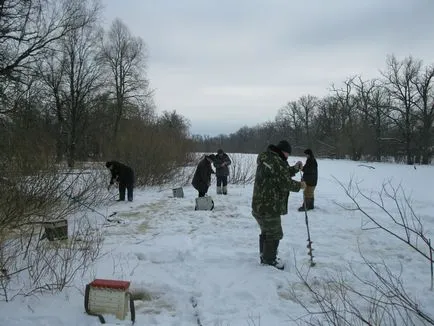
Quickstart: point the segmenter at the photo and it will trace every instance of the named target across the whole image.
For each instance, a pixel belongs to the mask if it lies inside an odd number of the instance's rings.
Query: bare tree
[[[120,126],[120,121],[124,117],[126,108],[131,104],[135,104],[139,107],[143,107],[145,102],[150,97],[152,92],[149,89],[149,82],[146,77],[146,50],[144,41],[139,37],[134,37],[131,33],[128,28],[119,18],[113,21],[107,36],[102,44],[101,59],[108,69],[110,75],[107,80],[112,96],[116,103],[116,108],[113,135],[116,139]]]
[[[421,69],[422,64],[420,60],[416,60],[411,57],[406,58],[402,61],[398,61],[396,57],[392,55],[387,60],[387,66],[386,71],[382,72],[386,86],[393,102],[390,117],[401,131],[405,148],[405,154],[407,158],[407,164],[413,164],[412,143],[414,139],[415,120],[414,118],[415,104],[418,96],[417,89],[415,85]]]
[[[314,118],[315,112],[317,105],[318,99],[311,95],[305,95],[300,98],[298,102],[302,112],[299,112],[300,119],[304,126],[304,131],[306,135],[307,143],[306,145],[309,147],[312,147],[311,130],[311,122]]]
[[[48,105],[57,122],[56,139],[56,154],[57,162],[61,162],[66,151],[67,128],[67,123],[65,115],[66,105],[66,99],[64,95],[64,81],[66,73],[66,61],[64,55],[61,55],[60,50],[55,50],[53,49],[48,51],[44,61],[39,62],[36,67],[39,76],[45,86],[45,93],[49,101]]]
[[[363,151],[363,147],[359,138],[359,132],[358,128],[359,124],[358,113],[356,109],[358,102],[353,90],[353,82],[356,77],[351,77],[344,82],[344,86],[338,89],[332,84],[332,91],[334,94],[340,107],[343,117],[341,120],[341,129],[346,139],[348,139],[349,144],[349,150],[351,154],[351,158],[354,160],[360,160]]]
[[[81,5],[82,15],[87,23],[80,28],[72,31],[65,35],[58,43],[58,50],[50,52],[52,58],[47,58],[46,63],[39,64],[39,72],[49,89],[58,123],[59,128],[58,137],[58,156],[65,149],[69,166],[73,168],[76,157],[77,146],[83,138],[85,129],[89,122],[89,112],[92,107],[94,98],[98,95],[98,91],[100,87],[102,71],[97,62],[98,49],[96,46],[100,33],[96,23],[100,9],[99,3],[94,1],[83,1]]]
[[[293,130],[294,142],[296,144],[300,143],[302,139],[303,135],[303,128],[304,126],[302,120],[301,120],[304,116],[302,112],[302,108],[300,107],[300,103],[296,101],[290,101],[282,108],[278,112],[278,116],[275,120],[285,121],[289,128]]]
[[[407,245],[428,261],[431,276],[430,285],[432,291],[434,288],[434,260],[433,258],[434,250],[427,232],[424,228],[421,218],[415,212],[412,207],[410,199],[406,195],[401,185],[395,186],[389,181],[384,183],[380,191],[375,198],[362,192],[357,183],[355,183],[352,179],[347,187],[338,181],[339,185],[343,188],[344,192],[354,205],[352,208],[341,206],[347,209],[351,209],[360,212],[374,226],[367,229],[379,229],[399,240]],[[364,209],[360,201],[365,200],[376,207],[385,215],[386,219],[383,219],[380,214],[375,216]],[[396,208],[397,214],[393,214],[386,204],[387,201],[391,201]],[[399,228],[395,230],[392,226],[388,224],[390,220],[393,224]]]
[[[66,86],[64,95],[66,102],[65,112],[68,123],[68,139],[67,143],[68,165],[73,168],[76,157],[76,147],[83,135],[83,131],[88,123],[88,113],[91,108],[93,100],[96,96],[100,85],[101,70],[96,60],[97,50],[95,45],[98,38],[98,27],[95,23],[100,9],[98,3],[91,3],[88,9],[83,1],[83,9],[88,17],[88,24],[67,34],[62,43],[63,54],[65,55],[65,62]]]
[[[420,131],[420,138],[418,142],[421,148],[422,164],[429,164],[433,154],[432,150],[433,138],[434,110],[434,91],[433,87],[434,71],[434,65],[426,67],[422,74],[418,76],[417,81],[412,81],[418,92],[419,98],[415,105],[417,109],[417,115],[420,121],[419,127]]]
[[[164,128],[171,130],[177,133],[179,133],[179,135],[184,137],[188,136],[190,122],[182,116],[177,113],[175,109],[174,111],[170,112],[166,111],[163,111],[162,115],[158,118],[158,122],[161,127]]]
[[[324,155],[342,158],[345,153],[341,140],[341,130],[343,115],[340,107],[335,97],[329,96],[318,102],[318,113],[314,121],[317,130],[316,141],[321,145]]]
[[[388,122],[387,116],[390,109],[390,103],[389,98],[385,89],[377,79],[365,81],[359,76],[358,78],[353,80],[352,83],[356,91],[357,103],[357,109],[361,112],[362,118],[360,122],[362,125],[362,135],[360,135],[365,142],[364,146],[368,147],[369,144],[374,145],[373,151],[375,154],[377,161],[380,161],[383,151],[382,144],[382,140],[386,132],[387,132]]]
[[[21,72],[37,61],[46,49],[52,45],[52,43],[64,37],[65,35],[87,23],[80,8],[80,1],[58,0],[2,0],[0,8],[0,44],[2,44],[0,51],[0,76],[19,80]]]

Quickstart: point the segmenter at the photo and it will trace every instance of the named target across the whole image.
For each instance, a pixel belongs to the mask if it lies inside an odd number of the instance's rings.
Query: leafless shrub
[[[118,160],[122,161],[134,168],[136,176],[136,184],[140,186],[154,186],[166,184],[172,181],[179,171],[179,168],[188,164],[191,159],[191,147],[188,141],[176,133],[151,124],[147,125],[142,122],[138,122],[131,125],[119,136],[115,147],[117,151],[110,154]]]
[[[395,186],[389,181],[383,183],[381,190],[375,194],[366,195],[360,188],[358,183],[350,180],[348,187],[337,181],[354,206],[352,208],[344,207],[347,209],[358,211],[371,222],[374,226],[366,229],[379,229],[406,244],[416,252],[427,260],[430,266],[431,276],[431,283],[430,287],[433,291],[434,281],[434,264],[433,255],[434,249],[431,244],[431,240],[423,226],[421,219],[415,212],[412,207],[410,198],[405,193],[401,185]],[[365,200],[369,204],[379,209],[381,214],[372,215],[367,209],[362,207],[361,200]],[[391,205],[390,209],[387,205]]]
[[[373,263],[361,255],[363,263],[356,267],[350,266],[347,271],[349,273],[338,272],[334,275],[310,279],[296,267],[297,274],[307,290],[309,295],[309,299],[303,299],[303,297],[295,287],[291,287],[290,294],[291,299],[299,304],[306,310],[307,314],[296,319],[297,324],[302,325],[385,325],[434,325],[434,320],[406,290],[400,274],[394,274],[385,263]],[[370,277],[362,277],[360,271],[361,267],[367,267],[370,273]]]
[[[261,316],[259,315],[249,315],[249,317],[247,323],[248,326],[260,326],[261,324]]]
[[[195,170],[193,167],[189,166],[185,166],[178,169],[178,172],[174,177],[171,183],[173,185],[185,186],[189,185],[193,177]]]
[[[6,301],[18,295],[26,295],[45,290],[61,290],[69,284],[80,270],[85,270],[89,264],[99,252],[100,236],[87,226],[82,224],[73,224],[76,231],[69,237],[68,241],[52,242],[41,240],[43,230],[42,226],[44,222],[65,219],[71,224],[71,217],[84,209],[97,205],[105,201],[109,194],[101,191],[103,177],[101,169],[91,169],[63,170],[53,163],[48,163],[29,170],[29,165],[25,163],[26,169],[20,168],[20,164],[11,166],[7,175],[1,176],[0,184],[0,269],[2,273],[0,279],[1,295]],[[79,229],[81,233],[78,238],[77,234]]]
[[[255,156],[247,156],[244,154],[232,154],[230,157],[232,162],[230,166],[230,171],[229,182],[232,184],[236,184],[243,185],[250,184],[254,181],[255,177],[255,171],[256,167],[255,162]]]
[[[27,230],[27,234],[0,240],[0,262],[7,272],[7,277],[0,278],[1,296],[7,301],[11,300],[20,295],[26,296],[48,291],[50,292],[61,291],[72,283],[76,276],[83,276],[92,262],[96,260],[99,254],[102,242],[102,235],[90,225],[87,219],[84,215],[73,226],[70,230],[71,235],[65,240],[48,241],[42,237],[44,229],[37,225],[33,225]]]
[[[403,280],[404,271],[402,267],[397,271],[392,270],[384,261],[377,263],[367,259],[359,249],[362,262],[356,266],[350,265],[348,269],[323,277],[308,279],[308,273],[304,274],[296,267],[298,276],[308,291],[309,299],[303,299],[296,287],[291,288],[291,299],[298,303],[306,310],[307,314],[295,320],[300,324],[317,325],[434,325],[434,317],[428,314],[409,292]],[[365,230],[381,230],[409,246],[414,251],[429,261],[432,270],[432,251],[431,242],[425,231],[421,220],[412,208],[410,199],[406,196],[401,186],[395,187],[389,182],[384,183],[380,192],[376,193],[379,199],[364,194],[359,185],[351,180],[347,187],[338,182],[352,202],[352,207],[339,204],[346,209],[362,213],[374,227],[366,228],[366,224],[362,226]],[[375,216],[362,206],[362,200],[378,209]],[[432,286],[432,271],[431,273],[431,288]]]
[[[21,230],[21,227],[50,220],[62,219],[83,208],[83,203],[87,203],[91,205],[97,205],[103,202],[108,198],[109,194],[101,191],[103,188],[103,178],[101,172],[97,170],[80,170],[64,172],[57,170],[54,166],[52,169],[40,170],[29,176],[25,175],[8,175],[8,178],[3,179],[0,192],[0,234],[12,230]]]

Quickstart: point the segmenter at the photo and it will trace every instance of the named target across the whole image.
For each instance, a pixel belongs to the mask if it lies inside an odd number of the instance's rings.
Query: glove
[[[300,184],[300,189],[304,190],[306,187],[306,183],[303,181],[301,181]]]

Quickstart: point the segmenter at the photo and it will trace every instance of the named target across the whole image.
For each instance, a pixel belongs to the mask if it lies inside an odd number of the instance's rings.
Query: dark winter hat
[[[311,149],[306,149],[304,152],[304,154],[308,155],[313,156],[313,153]]]
[[[284,140],[281,140],[277,145],[276,147],[282,151],[287,153],[290,154],[292,150],[291,146],[288,141]]]
[[[218,149],[217,152],[217,154],[223,154],[224,152],[222,149]]]
[[[108,168],[112,165],[112,161],[107,161],[105,165],[106,165],[107,169]]]
[[[214,161],[216,157],[214,154],[211,154],[209,155],[204,156],[212,161]]]

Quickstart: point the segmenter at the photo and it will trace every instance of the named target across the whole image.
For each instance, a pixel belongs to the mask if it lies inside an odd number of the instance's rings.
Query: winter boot
[[[227,186],[223,186],[222,189],[222,191],[223,195],[227,195]]]
[[[303,203],[302,206],[298,208],[298,211],[305,211],[306,208],[306,210],[310,210],[314,209],[314,199],[312,198],[309,198],[305,199],[305,208]]]
[[[305,210],[305,206],[304,201],[302,204],[298,209],[299,212],[304,212]],[[307,207],[307,202],[306,204],[306,209]]]
[[[314,198],[310,198],[307,202],[307,209],[310,210],[314,209]]]
[[[265,234],[262,234],[262,232],[259,236],[259,248],[260,258],[260,262],[263,263],[263,251],[265,238]]]
[[[221,186],[217,186],[216,191],[216,193],[219,194],[217,195],[222,194],[222,190]]]
[[[279,240],[265,240],[264,243],[262,260],[262,264],[269,265],[274,267],[280,270],[284,270],[284,265],[283,263],[280,259],[276,257],[279,244]]]

